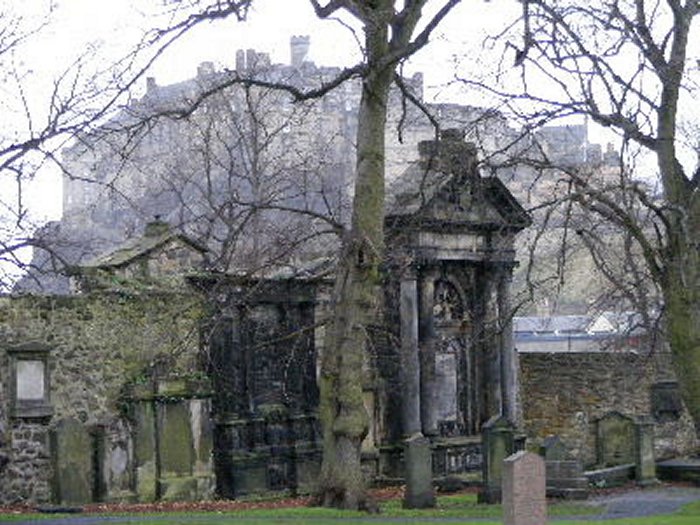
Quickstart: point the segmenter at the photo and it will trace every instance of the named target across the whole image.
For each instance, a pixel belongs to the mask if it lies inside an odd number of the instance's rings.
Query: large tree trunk
[[[673,37],[666,67],[659,73],[662,84],[661,96],[658,108],[656,155],[666,200],[669,204],[667,214],[667,236],[664,254],[664,272],[660,283],[664,297],[667,337],[683,398],[698,430],[700,430],[700,308],[700,203],[697,184],[687,177],[678,159],[676,144],[676,132],[678,124],[678,102],[686,63],[689,32],[692,20],[697,12],[697,6],[691,11],[674,13]]]
[[[323,462],[318,496],[320,505],[350,509],[367,508],[368,502],[360,464],[362,442],[368,431],[368,418],[363,401],[363,373],[369,325],[373,323],[379,314],[380,280],[380,266],[384,252],[384,143],[388,93],[394,73],[394,66],[372,67],[386,51],[387,42],[386,24],[377,24],[366,28],[369,72],[364,79],[358,121],[356,178],[351,231],[343,243],[334,292],[334,314],[323,353],[320,382],[320,416],[323,429]]]
[[[669,236],[666,256],[665,273],[662,287],[664,295],[667,336],[673,358],[674,366],[678,378],[683,399],[696,425],[696,429],[700,432],[700,202],[696,195],[694,200],[691,196],[686,207],[682,207],[682,214],[674,213],[676,219],[673,230]]]

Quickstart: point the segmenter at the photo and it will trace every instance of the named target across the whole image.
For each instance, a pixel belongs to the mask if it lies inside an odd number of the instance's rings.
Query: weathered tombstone
[[[482,465],[483,483],[477,499],[481,503],[497,503],[501,501],[501,492],[503,460],[514,452],[514,428],[508,420],[501,416],[494,416],[482,427],[482,445],[483,461]]]
[[[81,504],[90,502],[93,498],[93,466],[92,462],[93,448],[92,436],[82,423],[73,419],[68,419],[60,421],[52,435],[52,449],[54,456],[54,467],[55,471],[54,492],[56,502],[62,504]]]
[[[635,434],[634,423],[632,419],[617,412],[610,412],[597,421],[597,461],[600,467],[609,467],[635,463],[636,459],[635,448]]]
[[[566,446],[558,436],[551,435],[545,438],[540,448],[540,453],[546,461],[561,461],[570,459],[568,450]]]
[[[155,414],[155,406],[151,400],[138,400],[133,403],[134,421],[134,458],[136,481],[135,485],[137,501],[142,502],[151,502],[157,500],[157,469],[156,446],[156,431],[154,422]]]
[[[547,520],[545,485],[545,462],[539,455],[524,451],[519,451],[505,459],[503,463],[503,475],[502,490],[504,525],[545,525]]]
[[[558,436],[549,436],[544,441],[540,449],[540,454],[545,459],[546,479],[546,493],[548,497],[554,497],[579,500],[588,498],[588,480],[583,474],[581,463],[572,459],[566,446]]]
[[[430,444],[430,440],[418,432],[405,441],[404,455],[406,484],[406,489],[403,504],[405,508],[431,508],[435,506],[435,495],[432,483],[432,450]]]
[[[637,483],[641,485],[648,485],[657,483],[656,474],[656,467],[654,453],[654,423],[652,418],[641,416],[635,423],[636,451],[636,467],[635,471]]]

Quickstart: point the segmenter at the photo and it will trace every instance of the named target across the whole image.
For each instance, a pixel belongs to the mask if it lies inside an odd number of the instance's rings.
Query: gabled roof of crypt
[[[444,226],[451,225],[460,226],[466,229],[509,229],[518,231],[530,225],[532,219],[498,177],[484,177],[480,175],[475,144],[464,141],[461,130],[448,129],[443,132],[439,141],[424,141],[419,144],[420,159],[397,178],[387,191],[387,221],[391,224],[410,224]]]
[[[103,269],[124,267],[139,259],[148,255],[173,242],[179,243],[195,251],[203,254],[209,252],[207,248],[189,237],[185,235],[172,230],[167,222],[156,219],[148,224],[143,236],[130,239],[114,251],[101,255],[81,267],[86,269],[93,268],[99,268]]]

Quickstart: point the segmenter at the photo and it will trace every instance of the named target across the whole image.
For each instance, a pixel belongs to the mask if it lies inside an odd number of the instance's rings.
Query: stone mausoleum
[[[11,296],[0,298],[0,504],[51,502],[74,505],[92,501],[147,501],[235,497],[272,491],[304,492],[313,489],[321,459],[317,375],[332,282],[332,260],[313,260],[292,272],[279,268],[262,273],[217,273],[207,270],[207,249],[158,221],[125,246],[72,271],[77,296]],[[657,455],[669,457],[692,448],[695,435],[669,376],[662,381],[653,361],[636,353],[593,356],[519,355],[513,344],[511,282],[516,234],[531,224],[527,214],[498,178],[480,176],[475,147],[450,129],[439,140],[420,142],[419,157],[393,184],[388,193],[386,223],[387,257],[383,316],[370,328],[363,389],[372,427],[362,447],[366,478],[378,482],[402,482],[404,438],[420,433],[431,441],[433,479],[478,480],[483,462],[481,431],[485,423],[499,415],[535,444],[556,433],[584,467],[606,466],[630,460],[629,434],[634,417],[653,416]]]

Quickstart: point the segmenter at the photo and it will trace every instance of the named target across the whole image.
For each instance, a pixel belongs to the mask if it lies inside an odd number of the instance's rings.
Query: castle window
[[[11,359],[12,381],[11,391],[14,417],[23,418],[40,418],[52,416],[53,412],[50,402],[48,356],[49,358],[49,348],[39,343],[26,343],[7,349]]]

